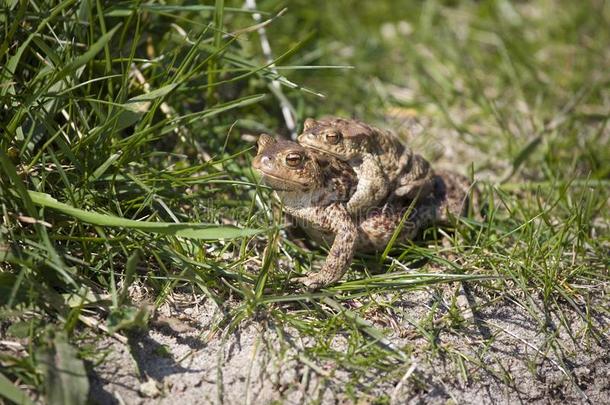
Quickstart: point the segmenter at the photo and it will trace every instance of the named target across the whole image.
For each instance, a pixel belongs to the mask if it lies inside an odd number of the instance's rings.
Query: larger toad
[[[274,139],[267,135],[261,135],[258,142],[258,152],[252,165],[261,175],[264,183],[274,189],[288,214],[296,219],[313,240],[331,245],[322,270],[299,280],[314,290],[340,280],[350,266],[355,251],[363,252],[381,250],[386,247],[404,216],[408,214],[399,233],[398,242],[412,239],[424,228],[446,217],[448,212],[457,216],[462,215],[466,198],[465,189],[451,174],[445,178],[437,175],[433,195],[421,200],[416,206],[408,207],[409,200],[397,200],[352,217],[345,206],[357,188],[357,176],[348,164],[332,156],[324,155],[293,142]]]
[[[298,137],[298,142],[304,146],[330,154],[351,165],[359,178],[357,189],[347,204],[348,212],[353,213],[375,206],[384,201],[390,192],[396,196],[411,199],[418,197],[424,197],[432,191],[434,183],[434,172],[426,160],[401,143],[394,133],[370,126],[357,120],[331,117],[318,120],[310,119],[305,120],[303,133]]]

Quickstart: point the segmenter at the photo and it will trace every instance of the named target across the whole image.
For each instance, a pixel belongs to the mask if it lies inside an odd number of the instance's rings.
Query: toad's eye
[[[338,143],[340,139],[340,134],[337,132],[330,132],[326,134],[326,142],[330,144],[334,145]]]
[[[300,165],[303,160],[303,156],[301,154],[293,152],[288,154],[285,159],[287,165],[291,167],[296,167]]]

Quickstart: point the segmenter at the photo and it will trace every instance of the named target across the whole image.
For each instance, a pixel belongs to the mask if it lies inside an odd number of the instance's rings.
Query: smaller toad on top
[[[434,185],[434,171],[426,160],[401,143],[392,132],[370,126],[358,120],[330,117],[317,120],[309,118],[305,120],[303,133],[298,136],[298,142],[305,147],[329,154],[349,164],[357,174],[358,180],[357,189],[346,205],[348,211],[352,215],[372,207],[376,207],[388,197],[397,197],[409,199],[422,198],[430,194]]]

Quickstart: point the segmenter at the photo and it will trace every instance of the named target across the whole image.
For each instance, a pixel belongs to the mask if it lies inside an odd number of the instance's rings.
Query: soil
[[[518,297],[484,298],[474,285],[462,284],[448,285],[403,294],[388,313],[374,313],[366,320],[386,332],[392,344],[410,353],[401,365],[398,361],[393,372],[372,370],[361,380],[362,394],[351,392],[349,372],[333,367],[332,362],[308,358],[301,353],[314,342],[310,338],[299,336],[296,331],[284,328],[280,338],[277,326],[263,317],[240,324],[232,331],[214,333],[213,328],[220,314],[218,307],[209,300],[196,304],[161,308],[149,330],[131,336],[127,345],[107,337],[98,343],[99,351],[108,354],[101,363],[91,368],[92,382],[91,402],[101,404],[138,404],[149,403],[172,404],[253,404],[277,402],[286,404],[321,403],[373,403],[426,403],[437,404],[460,403],[492,404],[505,403],[610,403],[610,349],[608,332],[609,316],[599,316],[586,323],[575,311],[562,313],[562,320],[550,311],[545,312],[541,302],[535,303],[540,313],[533,313],[518,302]],[[431,322],[429,315],[433,303],[447,303],[455,296],[464,318],[459,325],[446,325],[447,306],[441,305]],[[428,331],[435,330],[437,334],[433,347],[416,329],[425,319]],[[337,336],[331,347],[340,352],[347,350],[345,337]],[[550,345],[546,338],[550,329],[556,333],[556,340]],[[188,301],[186,296],[176,301]],[[585,328],[594,333],[584,334]]]

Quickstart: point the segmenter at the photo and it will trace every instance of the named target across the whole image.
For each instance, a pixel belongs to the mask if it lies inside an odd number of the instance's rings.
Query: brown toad
[[[446,218],[448,212],[457,216],[461,215],[466,198],[465,189],[452,174],[446,177],[437,176],[433,195],[421,200],[413,207],[409,206],[410,200],[396,200],[381,207],[369,210],[361,215],[351,216],[345,205],[357,188],[357,176],[348,164],[338,159],[304,147],[294,142],[274,139],[267,135],[261,135],[258,142],[258,152],[252,164],[261,175],[264,183],[273,188],[283,204],[284,210],[300,224],[312,239],[319,243],[328,243],[331,247],[321,271],[298,280],[314,290],[340,280],[350,266],[355,251],[363,252],[381,250],[386,247],[405,214],[408,214],[398,238],[398,242],[412,239],[424,228]]]
[[[350,120],[334,117],[317,120],[309,118],[304,122],[304,132],[297,138],[300,144],[332,155],[350,164],[356,172],[359,180],[357,190],[346,205],[351,214],[376,206],[390,195],[412,199],[418,196],[424,197],[432,191],[434,184],[434,172],[427,161],[421,156],[413,153],[411,149],[402,144],[392,132],[373,127],[354,119]]]

